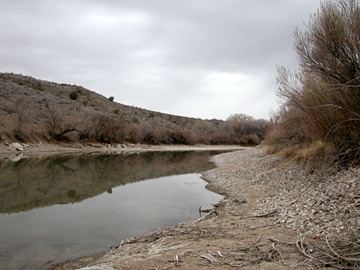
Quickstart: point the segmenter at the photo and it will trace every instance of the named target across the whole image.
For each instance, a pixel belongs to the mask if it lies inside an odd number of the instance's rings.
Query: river
[[[155,152],[119,154],[61,154],[48,157],[25,158],[17,160],[4,159],[0,161],[0,269],[45,269],[53,264],[73,258],[106,250],[131,237],[143,235],[162,227],[169,226],[200,217],[199,207],[210,208],[223,197],[206,189],[206,182],[201,179],[201,173],[214,167],[208,158],[216,152],[204,151],[186,152]]]

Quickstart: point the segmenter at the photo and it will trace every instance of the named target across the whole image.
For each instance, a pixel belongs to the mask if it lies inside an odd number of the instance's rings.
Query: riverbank
[[[356,257],[353,262],[360,261],[359,239],[360,193],[360,169],[355,168],[339,173],[310,173],[299,165],[293,164],[276,157],[263,154],[262,149],[231,146],[168,146],[122,145],[107,147],[83,145],[65,145],[21,145],[23,149],[15,149],[16,145],[2,145],[0,153],[7,158],[20,159],[27,156],[40,155],[110,152],[127,153],[150,151],[240,150],[215,156],[213,160],[217,167],[203,174],[204,179],[209,182],[207,188],[227,197],[200,220],[188,222],[174,227],[164,228],[143,237],[130,239],[104,253],[82,257],[53,266],[51,269],[90,269],[94,270],[133,269],[277,269],[320,269],[325,266],[345,266],[344,270],[360,268],[346,266],[348,255],[337,253],[345,249],[336,247],[345,239],[348,248]]]
[[[316,247],[321,245],[334,231],[339,235],[349,229],[358,230],[359,204],[349,203],[358,199],[360,170],[353,170],[328,177],[307,174],[305,169],[293,164],[285,164],[283,160],[277,157],[264,155],[261,150],[253,148],[244,148],[244,150],[217,155],[213,159],[218,167],[202,174],[209,183],[208,188],[226,196],[213,210],[201,219],[176,226],[162,229],[144,237],[136,238],[123,242],[108,252],[84,257],[55,266],[51,269],[169,269],[297,269],[307,269],[307,264],[320,267],[323,254],[318,253]]]
[[[120,153],[124,152],[127,153],[138,152],[161,151],[234,151],[243,149],[244,147],[236,145],[157,145],[135,144],[126,143],[122,144],[116,144],[112,145],[108,144],[92,143],[83,144],[79,143],[73,143],[69,144],[63,143],[42,143],[36,144],[14,143],[5,143],[0,145],[0,158],[19,156],[25,157],[29,156],[50,155],[57,153]]]

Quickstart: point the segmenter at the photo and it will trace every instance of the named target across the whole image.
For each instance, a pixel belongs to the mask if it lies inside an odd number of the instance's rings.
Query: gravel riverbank
[[[84,257],[54,266],[53,269],[111,269],[267,269],[321,269],[328,262],[328,267],[337,265],[340,261],[331,262],[331,258],[337,256],[332,253],[329,260],[326,255],[319,253],[317,248],[327,242],[329,248],[334,247],[328,237],[333,235],[347,237],[350,230],[355,233],[359,230],[360,197],[359,168],[332,175],[308,174],[305,169],[297,165],[286,163],[281,159],[273,156],[264,155],[261,150],[253,148],[244,148],[244,150],[217,155],[213,159],[218,167],[203,174],[205,180],[209,182],[208,188],[227,197],[202,219],[162,229],[144,237],[131,239],[122,243],[103,254]]]

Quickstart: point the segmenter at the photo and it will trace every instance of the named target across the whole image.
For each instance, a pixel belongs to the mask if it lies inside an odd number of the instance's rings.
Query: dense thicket
[[[173,129],[162,126],[155,126],[143,125],[121,120],[121,118],[97,117],[88,124],[86,128],[81,129],[80,136],[80,140],[94,140],[106,143],[115,143],[126,142],[137,143],[160,144],[183,144],[187,145],[202,144],[228,144],[255,145],[259,144],[264,137],[265,132],[269,124],[267,120],[260,119],[258,120],[252,118],[248,120],[226,121],[223,122],[215,128],[208,125],[206,121],[187,129]]]
[[[336,0],[332,1],[324,1],[316,13],[311,16],[305,30],[294,29],[295,48],[299,61],[299,66],[297,71],[293,73],[282,67],[278,67],[278,95],[283,99],[283,105],[281,109],[272,119],[272,128],[267,137],[267,142],[273,145],[278,150],[295,146],[302,146],[322,142],[322,150],[331,149],[340,161],[347,164],[355,162],[359,164],[360,140],[360,9],[358,1],[352,0]]]

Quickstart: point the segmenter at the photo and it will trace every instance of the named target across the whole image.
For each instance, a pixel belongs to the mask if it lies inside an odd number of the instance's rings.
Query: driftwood
[[[210,254],[204,254],[200,255],[200,257],[205,259],[209,261],[211,263],[219,263],[219,260],[214,257]]]
[[[202,209],[202,206],[199,207],[199,211],[200,215],[202,213],[208,213],[212,211],[212,209]]]
[[[211,216],[209,215],[216,214],[217,216],[218,213],[214,210],[211,211],[204,216],[200,217],[200,218],[194,221],[194,223],[196,223],[200,222],[200,221],[205,219],[209,217]]]
[[[170,260],[167,262],[181,262],[181,260],[179,256],[180,255],[175,255],[173,259],[174,260]]]
[[[270,216],[278,212],[279,211],[275,209],[275,210],[265,213],[261,214],[253,215],[253,217],[265,217]]]
[[[272,215],[278,212],[278,211],[276,208],[275,210],[265,213],[252,215],[250,216],[242,216],[241,218],[241,219],[256,218],[267,217]],[[240,216],[242,215],[237,214],[234,214],[232,213],[233,216]]]
[[[335,235],[327,235],[323,241],[319,240],[312,244],[306,241],[306,235],[299,235],[297,242],[289,242],[283,241],[273,238],[269,238],[269,241],[275,243],[296,246],[297,250],[307,259],[301,264],[307,263],[318,268],[331,267],[344,270],[349,269],[360,269],[360,240],[357,235],[348,238]]]

